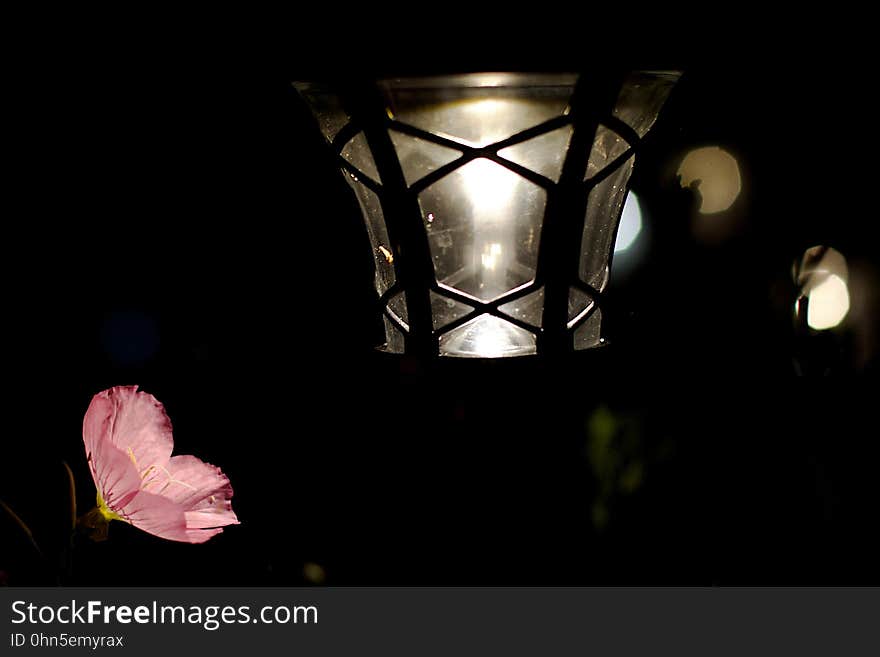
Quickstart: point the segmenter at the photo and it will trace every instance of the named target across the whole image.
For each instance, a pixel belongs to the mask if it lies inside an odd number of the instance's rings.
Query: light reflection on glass
[[[506,106],[510,101],[495,99],[483,99],[479,100],[475,100],[464,103],[463,108],[468,114],[483,118],[490,117],[501,113],[506,110]]]
[[[506,169],[484,158],[479,158],[461,168],[463,186],[478,221],[486,223],[504,218],[504,214],[508,209],[518,182],[518,177]]]
[[[433,81],[429,78],[389,80],[382,83],[389,103],[390,115],[396,120],[453,140],[475,146],[486,146],[511,136],[525,129],[561,115],[566,111],[575,80],[574,75],[544,76],[532,81],[538,86],[518,86],[510,76],[484,78],[491,84],[479,84],[482,80],[472,75],[459,80],[460,86],[455,86],[455,81],[448,78]]]
[[[420,193],[419,200],[423,213],[437,281],[442,285],[482,300],[491,300],[509,292],[534,279],[540,234],[537,229],[543,216],[546,191],[506,168],[485,158],[477,158],[440,179]]]
[[[501,245],[497,243],[491,243],[484,248],[481,258],[483,268],[487,270],[494,271],[496,268],[497,263],[502,253]]]
[[[536,338],[532,333],[494,316],[484,314],[440,336],[440,351],[443,356],[492,358],[521,356],[536,353]]]

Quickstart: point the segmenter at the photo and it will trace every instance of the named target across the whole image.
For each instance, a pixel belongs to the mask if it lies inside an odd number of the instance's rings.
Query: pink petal
[[[222,532],[220,528],[209,529],[195,528],[188,528],[184,510],[180,505],[169,499],[152,493],[141,491],[125,506],[122,515],[136,527],[159,537],[170,540],[193,543],[201,543]]]
[[[232,497],[233,491],[228,478],[219,467],[210,464],[190,455],[178,455],[170,459],[167,468],[170,485],[160,494],[174,500],[182,505],[188,510],[193,510],[202,507],[204,501],[212,497],[227,500]]]
[[[178,455],[169,460],[168,468],[169,484],[161,494],[181,504],[186,511],[187,525],[191,527],[218,527],[239,523],[232,508],[231,501],[233,490],[227,476],[217,467],[190,455]]]
[[[141,479],[127,454],[121,451],[109,442],[102,442],[97,445],[97,452],[92,453],[89,463],[96,486],[98,490],[108,507],[115,511],[125,506],[139,490],[141,483]]]
[[[100,443],[107,441],[126,454],[141,477],[148,476],[157,469],[166,465],[173,449],[172,427],[164,408],[152,395],[137,391],[137,386],[121,386],[108,389],[94,396],[85,416],[83,424],[83,435],[87,456],[96,454]]]
[[[185,512],[186,525],[188,529],[201,529],[218,528],[233,524],[239,524],[234,512],[230,509],[221,511],[189,511]]]

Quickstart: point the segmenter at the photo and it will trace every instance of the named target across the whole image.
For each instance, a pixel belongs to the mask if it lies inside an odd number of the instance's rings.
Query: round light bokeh
[[[616,254],[626,251],[634,245],[642,230],[642,214],[640,205],[637,197],[635,193],[630,191],[627,196],[622,213],[614,248],[615,255]]]
[[[850,297],[848,285],[848,268],[845,257],[838,251],[830,247],[816,246],[805,251],[796,269],[796,281],[800,288],[800,297],[807,297],[807,311],[806,322],[809,327],[815,330],[826,330],[838,326],[846,317],[850,309]],[[795,312],[799,311],[798,305]]]
[[[809,294],[809,300],[807,314],[807,325],[816,330],[825,330],[838,326],[844,319],[850,310],[850,301],[847,283],[838,276],[831,274],[813,288]]]
[[[717,146],[711,146],[694,149],[687,154],[678,169],[681,187],[697,187],[701,197],[701,204],[699,210],[700,214],[713,214],[726,211],[734,204],[742,189],[742,182],[738,162],[731,154]]]

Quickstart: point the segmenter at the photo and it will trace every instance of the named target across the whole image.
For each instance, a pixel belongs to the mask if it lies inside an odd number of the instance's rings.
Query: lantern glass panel
[[[578,328],[574,332],[573,337],[575,350],[582,350],[592,348],[598,346],[601,342],[601,308],[596,308]]]
[[[469,74],[469,75],[387,80],[382,83],[388,104],[388,112],[396,120],[470,146],[488,146],[529,128],[565,114],[577,76],[571,75]]]
[[[615,132],[601,124],[597,130],[591,152],[589,157],[585,179],[590,179],[627,151],[629,144]]]
[[[381,204],[378,196],[361,182],[352,174],[347,174],[346,178],[353,189],[360,205],[372,248],[375,268],[374,284],[379,296],[385,293],[396,281],[393,263],[393,254],[389,240]]]
[[[405,298],[403,293],[398,293],[389,299],[388,306],[389,311],[390,311],[405,330],[409,330],[409,322]]]
[[[317,119],[321,132],[328,142],[332,142],[341,129],[351,120],[343,108],[340,98],[322,85],[308,82],[297,82],[293,85],[306,101]]]
[[[344,146],[340,154],[359,171],[377,183],[381,183],[381,178],[376,166],[366,139],[363,133],[359,133],[347,142]]]
[[[653,125],[659,112],[680,75],[676,72],[636,71],[629,75],[623,86],[612,114],[632,128],[640,137],[644,137]]]
[[[580,270],[581,281],[600,291],[605,288],[609,277],[608,261],[627,190],[627,184],[633,168],[634,156],[630,156],[624,163],[589,192],[581,249],[582,254]]]
[[[390,130],[389,134],[396,151],[407,186],[411,185],[425,176],[439,168],[461,157],[462,152],[439,145],[426,140],[399,132],[395,130]]]
[[[544,289],[542,287],[535,291],[508,303],[500,306],[498,310],[505,314],[535,327],[541,327],[544,304]]]
[[[385,351],[389,353],[403,354],[405,351],[405,339],[404,335],[387,316],[383,315],[385,330],[386,341],[382,348]]]
[[[568,319],[567,328],[571,329],[576,324],[584,317],[587,311],[589,311],[593,304],[593,300],[585,293],[576,287],[571,287],[569,292],[568,309]]]
[[[499,150],[498,155],[513,162],[538,173],[556,182],[561,174],[563,164],[572,132],[572,126],[568,125],[512,146]]]
[[[484,158],[479,158],[460,167],[425,189],[418,197],[438,283],[483,301],[491,301],[533,280],[535,275],[541,226],[546,199],[546,191],[496,163]]]
[[[494,358],[522,356],[536,353],[536,338],[534,334],[497,317],[484,314],[440,336],[440,356]]]
[[[430,298],[432,310],[433,328],[438,330],[459,319],[471,313],[474,309],[473,307],[458,301],[431,291]]]

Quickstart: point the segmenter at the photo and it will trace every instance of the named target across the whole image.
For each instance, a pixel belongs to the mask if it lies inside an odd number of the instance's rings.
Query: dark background
[[[160,34],[127,47],[124,34],[110,42],[82,39],[60,49],[22,48],[12,62],[14,89],[7,102],[10,194],[3,231],[4,369],[8,393],[0,468],[0,497],[30,525],[45,557],[40,561],[15,525],[0,515],[0,577],[8,584],[222,585],[353,584],[878,584],[876,407],[878,279],[869,91],[873,77],[857,59],[796,56],[707,57],[703,44],[667,55],[664,50],[625,51],[633,66],[682,68],[685,73],[650,135],[632,181],[646,214],[644,254],[638,265],[613,269],[605,332],[611,346],[558,364],[541,361],[421,363],[372,351],[383,335],[373,307],[369,248],[356,205],[289,81],[323,76],[508,69],[584,69],[596,65],[581,42],[521,50],[510,45],[438,52],[425,35],[401,46],[360,51],[315,39],[310,48],[261,50],[228,37],[216,51],[191,34],[170,44]],[[67,461],[76,475],[80,513],[94,505],[94,490],[83,453],[80,422],[93,393],[122,384],[138,384],[165,404],[175,428],[176,453],[192,453],[223,468],[236,490],[233,505],[242,523],[200,547],[170,543],[114,522],[107,543],[77,542],[72,564],[64,563]],[[825,334],[800,334],[794,329],[791,266],[805,248],[821,243],[840,250],[863,285],[846,324]],[[675,172],[685,152],[718,144],[738,158],[744,190],[731,212],[734,229],[712,244],[693,237],[695,195],[679,187]]]

